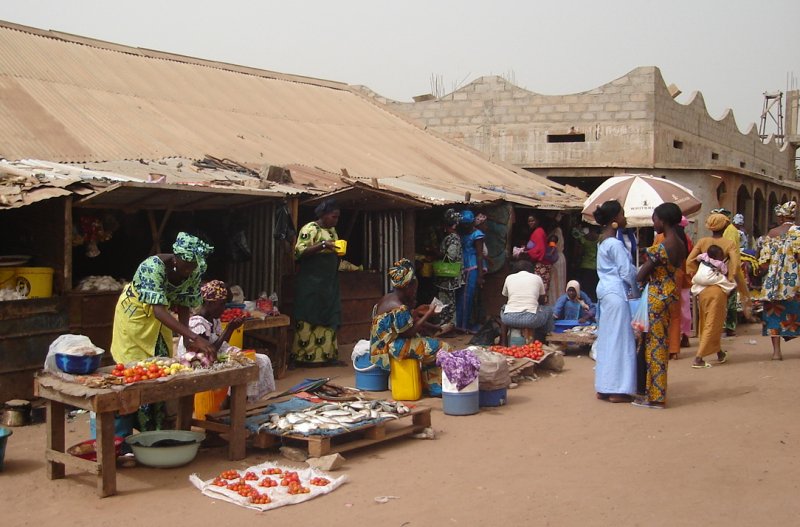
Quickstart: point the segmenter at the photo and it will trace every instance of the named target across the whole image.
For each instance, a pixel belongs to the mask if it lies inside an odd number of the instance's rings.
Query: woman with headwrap
[[[519,254],[519,258],[524,258],[529,260],[533,263],[534,269],[534,273],[542,278],[545,288],[545,292],[548,291],[551,278],[551,264],[545,262],[545,256],[548,242],[546,233],[539,218],[532,214],[528,216],[527,221],[531,233],[529,239],[523,252]]]
[[[636,269],[632,263],[631,255],[622,241],[616,238],[617,229],[625,227],[627,223],[621,203],[612,199],[598,207],[594,213],[595,220],[602,228],[598,239],[596,264],[598,280],[597,291],[599,310],[599,317],[596,344],[595,388],[598,399],[616,403],[629,402],[636,391],[636,341],[631,323],[632,319],[628,298],[639,294],[636,282]]]
[[[434,281],[435,285],[439,291],[438,298],[446,306],[439,315],[439,321],[443,328],[448,330],[453,327],[456,321],[456,292],[463,286],[462,273],[454,277],[436,277]],[[453,209],[448,209],[444,216],[444,227],[447,234],[442,241],[439,248],[442,261],[461,264],[463,260],[462,248],[460,236],[455,232],[460,220],[460,214]]]
[[[578,320],[581,324],[594,319],[596,312],[595,306],[590,297],[585,292],[581,291],[580,285],[577,280],[570,280],[566,285],[565,292],[557,300],[553,309],[553,315],[555,319],[564,320]]]
[[[190,310],[201,305],[200,285],[201,277],[206,269],[206,257],[213,251],[213,247],[194,236],[181,231],[177,236],[172,253],[158,254],[147,258],[139,265],[131,282],[126,285],[119,297],[115,310],[111,348],[112,356],[117,363],[127,363],[157,356],[167,357],[172,355],[173,332],[179,334],[197,351],[213,354],[215,350],[209,341],[191,330],[188,325]],[[164,417],[163,403],[143,406],[138,413],[138,424],[134,421],[135,414],[118,418],[116,435],[129,436],[134,426],[141,431],[160,428]],[[170,308],[174,308],[178,315],[177,320],[170,312]]]
[[[715,285],[704,288],[697,298],[699,318],[698,328],[699,338],[699,347],[692,364],[692,368],[704,368],[711,366],[706,362],[703,358],[716,353],[719,364],[727,361],[727,353],[721,349],[721,334],[723,330],[727,311],[728,295],[722,287]],[[702,238],[696,242],[687,259],[686,266],[687,275],[693,276],[697,273],[699,264],[697,258],[701,253],[706,253],[711,245],[715,245],[721,248],[725,256],[728,271],[727,276],[729,280],[736,281],[737,271],[740,267],[739,258],[739,249],[737,243],[724,237],[723,234],[730,222],[725,214],[713,213],[706,220],[706,228],[712,232],[712,236]]]
[[[554,218],[555,225],[549,234],[548,247],[555,241],[555,246],[557,257],[555,263],[551,264],[551,274],[548,292],[548,298],[551,302],[560,296],[567,286],[567,269],[566,260],[564,252],[565,246],[565,241],[563,231],[560,225],[562,219],[562,215],[559,211]]]
[[[471,320],[472,313],[476,311],[481,312],[473,304],[480,301],[480,289],[483,285],[486,269],[483,263],[484,255],[483,250],[485,234],[474,226],[475,216],[471,210],[463,210],[461,214],[459,223],[457,228],[461,238],[463,260],[464,286],[458,289],[456,293],[456,322],[459,329],[467,331],[475,331],[480,327],[482,320]]]
[[[773,349],[772,360],[782,360],[781,337],[787,340],[800,336],[800,282],[797,277],[800,272],[800,229],[795,225],[797,206],[793,200],[775,207],[776,216],[781,224],[769,231],[764,241],[759,258],[760,267],[765,273],[759,297],[765,302],[762,314],[762,335],[771,337]]]
[[[668,344],[670,320],[670,314],[677,307],[679,316],[680,286],[676,278],[687,257],[686,241],[678,232],[682,216],[680,208],[674,203],[662,203],[655,208],[652,216],[653,226],[656,233],[665,235],[660,245],[647,248],[646,258],[637,275],[637,282],[647,284],[648,330],[643,335],[642,350],[637,358],[638,376],[638,398],[632,403],[638,407],[652,408],[665,408],[667,392],[667,373],[669,357],[669,348]]]
[[[339,259],[335,252],[334,242],[339,238],[335,229],[340,215],[340,208],[333,199],[326,199],[315,208],[316,220],[308,223],[300,230],[294,252],[295,258],[299,265],[299,271],[296,278],[294,305],[295,330],[292,349],[292,360],[297,365],[309,365],[338,364],[338,345],[336,333],[341,321],[341,310],[338,273]]]
[[[382,298],[374,308],[370,336],[370,360],[385,370],[390,370],[390,356],[396,359],[415,359],[421,362],[423,386],[431,396],[441,396],[441,368],[436,365],[436,353],[440,350],[451,350],[447,344],[437,339],[420,335],[429,331],[427,320],[434,310],[429,309],[418,318],[415,318],[412,311],[416,304],[417,282],[412,261],[403,258],[390,267],[388,274],[393,290]]]
[[[203,299],[203,304],[189,320],[188,325],[193,332],[209,341],[217,353],[227,354],[233,352],[241,352],[239,348],[230,345],[228,341],[235,330],[239,328],[244,322],[244,318],[238,318],[228,321],[224,329],[220,318],[225,309],[226,304],[232,296],[231,292],[225,282],[218,280],[212,280],[201,286],[201,295]],[[259,368],[259,379],[247,384],[247,398],[249,402],[254,402],[275,389],[274,374],[271,362],[268,356],[261,354],[256,354],[256,362]],[[178,342],[177,356],[181,357],[192,348],[191,344],[187,344],[186,339],[182,336]]]

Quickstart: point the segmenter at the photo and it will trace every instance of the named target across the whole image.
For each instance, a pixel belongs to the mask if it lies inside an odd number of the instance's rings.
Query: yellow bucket
[[[15,267],[0,267],[0,289],[16,289],[15,271]]]
[[[206,414],[220,411],[228,393],[228,387],[215,390],[210,390],[196,393],[194,397],[194,408],[193,417],[200,420],[205,419]]]
[[[339,239],[333,242],[335,249],[335,253],[339,256],[345,256],[347,249],[347,241]]]
[[[227,341],[229,345],[234,346],[241,349],[243,346],[243,340],[244,326],[240,326],[240,327],[233,331],[233,332]],[[227,323],[222,323],[222,327],[223,331],[227,328]]]
[[[390,378],[392,398],[396,400],[413,401],[419,400],[422,395],[422,384],[420,364],[416,359],[407,359],[397,360],[390,357]]]
[[[53,277],[54,269],[47,267],[14,267],[15,275],[14,286],[18,292],[27,298],[48,298],[52,296]]]

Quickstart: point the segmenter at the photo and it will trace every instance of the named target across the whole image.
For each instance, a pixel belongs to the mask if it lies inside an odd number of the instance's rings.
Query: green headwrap
[[[175,243],[173,245],[173,254],[185,261],[197,263],[199,267],[204,267],[206,257],[214,250],[214,247],[204,242],[198,238],[181,231],[177,236]]]
[[[388,271],[388,276],[393,288],[402,288],[409,284],[415,278],[414,268],[414,264],[406,258],[402,258],[391,266]]]

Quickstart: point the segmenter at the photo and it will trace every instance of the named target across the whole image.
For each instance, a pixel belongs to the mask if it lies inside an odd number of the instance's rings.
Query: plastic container
[[[162,430],[145,432],[128,436],[125,441],[132,449],[137,462],[147,466],[163,468],[168,468],[181,466],[190,462],[195,458],[201,443],[206,434],[183,430]],[[159,446],[156,442],[173,442],[171,445]]]
[[[228,394],[228,388],[221,388],[216,390],[210,390],[196,393],[194,397],[194,403],[193,418],[200,420],[204,420],[207,414],[217,412],[221,410],[222,406],[226,399]]]
[[[15,267],[0,267],[0,289],[16,289],[15,272]]]
[[[243,325],[233,331],[227,341],[229,345],[234,346],[238,348],[243,348],[243,343],[244,327]],[[227,327],[227,323],[222,323],[222,328],[224,332]]]
[[[48,298],[52,296],[53,277],[54,269],[47,267],[14,267],[15,275],[15,286],[17,291],[27,298]]]
[[[13,435],[13,431],[7,428],[0,427],[0,473],[3,469],[4,465],[4,458],[7,441],[9,436]]]
[[[404,401],[415,401],[420,399],[422,395],[422,384],[420,366],[419,362],[415,359],[406,359],[398,360],[390,357],[390,373],[389,377],[391,385],[392,399]]]
[[[388,385],[389,373],[377,365],[370,362],[368,353],[359,356],[353,364],[355,371],[355,387],[360,390],[371,391],[384,391],[388,390]]]
[[[477,378],[471,383],[459,391],[455,384],[451,383],[445,374],[442,375],[442,406],[444,414],[459,416],[476,414],[480,411],[479,396],[479,387]]]
[[[66,373],[75,374],[87,374],[92,373],[97,370],[101,362],[103,354],[87,355],[72,355],[56,353],[55,358],[57,367]]]
[[[338,256],[345,256],[347,251],[347,241],[340,239],[333,242],[335,250],[335,254]]]
[[[489,390],[479,390],[479,407],[495,407],[505,405],[507,401],[507,391],[506,387],[501,389]]]
[[[97,461],[96,443],[96,439],[90,439],[72,446],[66,452],[77,457],[91,461]],[[118,458],[121,454],[121,447],[125,440],[123,437],[115,436],[114,440],[115,454]]]
[[[581,324],[579,320],[555,320],[553,333],[562,333],[567,330],[577,326],[590,325],[587,323]]]

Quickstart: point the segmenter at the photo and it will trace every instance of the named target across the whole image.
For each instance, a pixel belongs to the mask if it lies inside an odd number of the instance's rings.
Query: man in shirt
[[[508,328],[516,328],[523,329],[526,334],[526,341],[530,341],[534,336],[540,340],[544,340],[545,336],[552,331],[554,325],[553,320],[553,311],[551,306],[542,305],[546,292],[542,278],[533,273],[533,264],[526,260],[517,260],[512,265],[512,273],[507,276],[501,293],[509,299],[501,309],[501,320],[500,345],[506,345]]]

